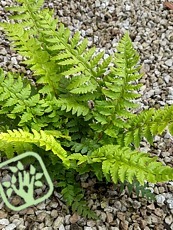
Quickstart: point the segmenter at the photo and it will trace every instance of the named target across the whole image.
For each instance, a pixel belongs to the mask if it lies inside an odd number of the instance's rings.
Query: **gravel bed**
[[[173,11],[165,8],[162,0],[88,0],[46,0],[45,6],[55,9],[55,13],[63,23],[69,27],[72,32],[79,30],[83,36],[89,39],[90,45],[94,45],[100,50],[106,50],[105,55],[112,54],[116,49],[117,43],[125,30],[129,30],[132,39],[135,47],[139,51],[141,58],[143,77],[140,81],[143,85],[141,88],[142,98],[140,99],[141,107],[146,109],[150,107],[160,108],[166,104],[170,105],[173,104],[173,60],[172,56],[173,48]],[[158,183],[157,185],[149,184],[150,189],[156,194],[156,202],[150,202],[142,198],[137,198],[133,193],[130,197],[125,190],[122,194],[110,187],[105,188],[101,186],[97,189],[93,189],[94,181],[87,174],[83,180],[83,186],[87,188],[88,194],[89,206],[100,216],[100,220],[95,221],[82,218],[76,214],[72,214],[68,208],[64,204],[59,194],[55,192],[51,197],[44,202],[38,205],[19,212],[14,212],[6,208],[0,197],[0,229],[8,230],[17,229],[36,229],[48,230],[55,229],[66,230],[70,229],[75,230],[79,229],[90,230],[106,230],[104,229],[116,230],[120,229],[125,230],[146,230],[155,229],[153,230],[173,229],[173,182],[165,183]],[[23,58],[10,49],[9,44],[1,30],[0,32],[0,65],[4,70],[24,73],[30,77],[31,72],[19,63]],[[154,155],[159,156],[163,162],[173,167],[173,140],[167,132],[160,137],[155,137],[154,146],[150,147],[147,143],[143,142],[141,146],[141,151],[149,151]],[[7,20],[8,13],[4,12],[4,7],[12,4],[13,0],[0,0],[0,21]]]

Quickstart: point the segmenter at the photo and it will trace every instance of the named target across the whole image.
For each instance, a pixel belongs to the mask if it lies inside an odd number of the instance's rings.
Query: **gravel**
[[[135,47],[140,54],[142,67],[141,71],[144,75],[140,81],[143,85],[141,88],[142,97],[139,101],[142,108],[148,109],[150,107],[160,108],[166,104],[173,104],[173,61],[172,57],[173,45],[173,11],[163,8],[163,0],[131,0],[79,0],[47,0],[44,5],[55,9],[55,13],[63,23],[69,27],[72,32],[79,30],[81,34],[89,39],[90,46],[94,45],[100,50],[105,50],[105,55],[111,54],[116,50],[116,46],[122,34],[128,29]],[[57,196],[56,191],[51,198],[40,204],[17,213],[7,209],[0,198],[0,229],[8,230],[13,229],[35,229],[50,230],[55,229],[66,230],[70,229],[75,230],[81,229],[88,230],[103,230],[107,229],[114,230],[122,229],[124,230],[141,229],[148,230],[153,229],[158,230],[169,229],[173,229],[173,182],[167,183],[158,183],[157,185],[149,184],[149,188],[156,194],[156,201],[152,203],[143,198],[137,198],[135,194],[130,197],[125,191],[121,194],[109,187],[101,195],[97,190],[90,192],[91,187],[87,187],[89,204],[101,218],[97,221],[89,220],[80,217],[76,213],[72,214],[67,207],[65,208],[62,202],[57,203]],[[31,72],[24,67],[20,62],[23,58],[10,49],[9,42],[5,37],[3,31],[0,31],[0,67],[7,71],[19,72],[24,74],[30,76]],[[173,140],[166,131],[163,136],[156,136],[153,147],[143,142],[140,149],[145,152],[150,151],[152,155],[156,155],[160,157],[161,161],[173,167]],[[12,4],[13,0],[0,0],[0,21],[6,21],[9,13],[4,11],[4,7]],[[89,184],[91,180],[88,175],[82,180],[83,185]]]

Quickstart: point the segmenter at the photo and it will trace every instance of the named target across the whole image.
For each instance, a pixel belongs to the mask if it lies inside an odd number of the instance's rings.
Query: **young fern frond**
[[[132,109],[138,106],[134,100],[140,96],[139,94],[133,92],[139,89],[141,85],[137,83],[137,79],[141,78],[141,74],[138,73],[140,68],[138,64],[139,56],[135,50],[134,51],[133,45],[127,32],[123,37],[119,44],[117,48],[117,53],[115,54],[114,63],[115,66],[111,68],[110,72],[104,78],[104,82],[101,82],[102,85],[101,90],[104,97],[101,101],[96,99],[95,104],[95,109],[93,112],[94,117],[101,125],[105,125],[103,129],[105,134],[112,137],[116,137],[115,130],[118,130],[118,133],[127,126],[126,122],[129,118],[133,117]],[[107,63],[105,59],[105,65],[109,64],[109,58]]]
[[[117,110],[117,113],[123,109],[127,111],[137,106],[139,106],[132,100],[134,100],[140,96],[140,94],[134,92],[139,89],[141,85],[137,83],[137,80],[141,78],[141,74],[138,73],[140,68],[139,63],[138,65],[139,60],[139,56],[135,49],[134,50],[133,45],[128,34],[129,33],[126,33],[118,45],[114,60],[115,67],[112,67],[110,73],[105,80],[105,88],[102,89],[103,94],[108,98],[112,99]]]

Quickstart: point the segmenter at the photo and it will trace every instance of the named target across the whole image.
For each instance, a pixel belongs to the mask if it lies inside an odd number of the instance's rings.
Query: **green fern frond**
[[[75,174],[74,171],[67,171],[69,172],[64,172],[64,174],[62,177],[60,174],[60,182],[58,182],[57,187],[58,187],[62,188],[62,192],[61,192],[65,201],[66,201],[69,206],[71,206],[73,212],[77,212],[80,215],[87,218],[98,219],[98,218],[95,212],[91,210],[90,209],[86,200],[85,199],[85,195],[84,191],[81,187],[79,182],[76,182]]]
[[[54,137],[51,135],[46,134],[43,130],[40,130],[40,132],[35,131],[37,130],[32,130],[32,133],[27,132],[20,129],[18,130],[8,130],[7,133],[0,133],[0,143],[7,146],[8,148],[8,144],[11,143],[16,143],[16,147],[18,145],[19,147],[21,144],[22,143],[29,143],[34,144],[40,147],[42,147],[47,151],[51,150],[54,154],[58,156],[63,162],[67,164],[68,163],[66,159],[67,155],[66,151],[62,148],[60,144],[56,141]]]
[[[43,110],[39,104],[40,96],[39,94],[33,94],[34,88],[32,88],[28,81],[23,81],[21,77],[10,73],[6,76],[1,72],[0,77],[0,114],[4,114],[8,116],[11,119],[18,119],[19,121],[19,126],[22,125],[27,122],[34,119],[37,116],[42,116],[44,112],[43,111]]]
[[[121,40],[117,48],[117,53],[115,54],[114,63],[115,67],[110,67],[110,72],[104,77],[104,81],[101,79],[98,81],[101,87],[102,99],[101,101],[96,98],[95,103],[95,108],[93,112],[93,115],[97,123],[98,122],[105,127],[102,129],[110,136],[115,137],[114,133],[117,133],[117,128],[121,132],[126,128],[128,119],[134,116],[131,111],[139,105],[135,101],[140,95],[134,92],[139,89],[141,85],[136,82],[142,76],[139,72],[139,64],[138,66],[139,57],[138,53],[134,49],[131,41],[129,37],[128,33],[126,33]],[[98,68],[99,73],[103,74],[102,69],[107,68],[111,62],[111,58],[109,56],[102,64],[100,67],[101,69]],[[138,142],[137,138],[135,142]]]
[[[173,119],[172,120],[173,114],[173,107],[172,105],[170,106],[165,106],[165,107],[158,110],[152,109],[146,110],[148,111],[143,111],[139,114],[134,116],[127,122],[129,126],[123,135],[124,143],[121,144],[126,146],[130,145],[132,143],[138,148],[141,140],[144,136],[151,145],[153,143],[153,139],[155,135],[159,135],[163,133],[163,132],[167,127],[171,134],[172,133],[172,129]]]
[[[103,174],[108,180],[110,177],[115,184],[120,180],[122,183],[125,181],[132,183],[135,178],[142,186],[146,180],[149,182],[154,183],[166,181],[173,179],[173,170],[170,166],[165,166],[160,162],[157,161],[157,157],[151,158],[149,154],[137,152],[138,151],[133,151],[129,148],[126,147],[122,148],[120,146],[110,145],[106,145],[96,150],[87,158],[79,154],[75,154],[68,157],[69,160],[74,160],[78,162],[78,164],[88,161],[89,164],[93,164],[95,163],[102,164],[98,167],[102,167]]]
[[[95,48],[87,49],[88,40],[85,39],[81,41],[79,33],[70,38],[70,33],[69,29],[64,27],[64,26],[61,22],[58,29],[56,31],[56,20],[52,17],[53,13],[45,9],[41,9],[41,2],[34,1],[30,2],[23,0],[20,13],[20,7],[10,9],[11,11],[15,11],[20,20],[21,21],[14,24],[8,24],[2,23],[2,26],[13,41],[15,47],[19,53],[27,58],[27,60],[23,62],[28,65],[37,77],[37,84],[45,84],[41,92],[47,93],[45,88],[48,83],[50,90],[56,94],[58,93],[58,83],[63,76],[78,74],[82,74],[90,77],[92,79],[89,83],[93,86],[88,86],[88,89],[83,91],[79,87],[79,94],[82,93],[92,92],[96,89],[98,85],[95,78],[99,76],[93,68],[97,67],[102,75],[111,59],[110,58],[100,64],[99,63],[103,56],[102,52],[94,56]]]
[[[57,105],[57,99],[50,93],[43,97],[43,95],[36,92],[36,88],[32,86],[28,80],[23,80],[20,76],[15,74],[9,73],[5,76],[2,70],[0,70],[0,114],[8,116],[5,120],[7,125],[8,123],[10,128],[15,128],[17,125],[21,127],[27,126],[40,131],[41,128],[47,127],[51,124],[61,129],[60,121],[61,123],[60,115],[61,111]]]
[[[135,50],[128,34],[129,33],[126,33],[121,40],[118,45],[117,49],[117,53],[115,54],[114,63],[116,67],[112,67],[111,69],[111,73],[105,82],[106,86],[107,86],[107,91],[103,91],[103,93],[108,93],[109,90],[111,96],[111,94],[116,95],[111,99],[115,100],[116,105],[121,104],[124,109],[129,109],[134,107],[123,105],[123,102],[127,102],[129,101],[132,105],[132,100],[133,100],[139,97],[140,95],[136,93],[134,93],[134,88],[135,90],[140,89],[141,85],[136,83],[136,81],[143,76],[139,73],[139,68],[138,64],[139,60],[139,55]],[[105,95],[108,96],[109,98],[109,95]],[[135,105],[134,101],[133,104]]]

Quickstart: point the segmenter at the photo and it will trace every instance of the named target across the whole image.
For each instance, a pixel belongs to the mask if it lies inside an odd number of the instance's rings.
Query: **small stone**
[[[98,0],[95,1],[95,6],[98,7],[100,7],[100,1]]]
[[[28,212],[26,211],[28,210],[24,209],[20,211],[19,210],[19,215],[24,215]],[[33,214],[34,214],[34,213],[33,212]]]
[[[65,228],[63,224],[61,224],[59,228],[59,230],[65,230]]]
[[[89,221],[87,221],[87,226],[92,227],[94,227],[96,225],[95,221],[91,220]]]
[[[103,208],[103,209],[107,207],[108,206],[108,202],[106,201],[102,201],[101,204],[101,208]]]
[[[7,217],[7,213],[3,212],[5,211],[0,210],[0,220]]]
[[[101,212],[101,219],[104,223],[106,220],[106,214],[103,212]]]
[[[18,226],[22,223],[22,220],[20,219],[14,219],[13,221],[13,225],[14,223],[17,227]]]
[[[168,83],[169,83],[170,79],[170,75],[165,75],[164,78],[165,82]]]
[[[117,212],[117,218],[124,222],[125,220],[125,214],[121,212]]]
[[[42,228],[42,230],[52,230],[52,227],[44,227],[46,228]]]
[[[114,220],[113,215],[113,214],[108,212],[106,213],[107,217],[107,222],[109,223],[113,222],[113,218]]]
[[[44,212],[42,212],[38,214],[37,217],[37,221],[39,222],[43,222],[47,214]]]
[[[4,182],[9,181],[7,182],[11,182],[11,176],[7,174],[8,175],[6,175],[2,178],[1,183]]]
[[[47,207],[46,206],[44,202],[43,202],[37,205],[37,207],[38,209],[43,210]]]
[[[133,208],[138,209],[141,207],[141,203],[135,200],[133,203]]]
[[[170,67],[171,67],[173,63],[172,59],[167,59],[169,60],[165,61],[165,64]]]
[[[173,222],[170,227],[171,230],[173,230]]]
[[[165,218],[165,223],[169,225],[171,225],[172,221],[173,223],[173,219],[172,215],[170,215]]]
[[[101,225],[103,226],[98,226],[98,230],[106,230],[107,229],[105,225]]]
[[[43,194],[43,193],[42,189],[38,188],[40,189],[35,189],[35,191],[38,196],[42,194]]]
[[[106,212],[110,212],[111,214],[114,210],[114,208],[110,206],[107,207],[103,210]]]
[[[154,95],[154,92],[156,92],[152,89],[150,90],[147,92],[146,92],[145,96],[147,99]]]
[[[6,49],[4,48],[0,50],[0,54],[5,56],[7,53]]]
[[[146,207],[151,210],[155,210],[155,206],[152,202],[151,204]]]
[[[49,8],[53,9],[54,5],[53,3],[48,3]]]
[[[16,57],[12,57],[11,60],[11,62],[15,65],[19,64],[18,63]]]
[[[16,228],[16,225],[14,224],[9,224],[6,228],[5,226],[5,230],[12,230]]]
[[[146,221],[142,219],[141,221],[140,219],[140,226],[142,229],[146,229],[145,228],[147,224],[147,222]]]
[[[51,211],[51,215],[53,218],[57,218],[58,216],[58,211],[54,209]]]
[[[79,219],[79,215],[76,213],[74,213],[70,218],[70,223],[75,224]]]
[[[49,206],[56,209],[58,206],[58,202],[50,202],[50,205]]]
[[[80,218],[78,221],[78,225],[82,226],[86,226],[87,224],[85,219],[84,218]]]
[[[53,226],[54,229],[58,229],[63,223],[64,221],[64,217],[60,217],[60,216],[54,221]]]
[[[114,207],[119,210],[121,210],[122,205],[120,201],[115,201],[114,203]]]
[[[90,28],[86,30],[86,35],[92,35],[93,34],[93,30],[94,29]]]
[[[128,226],[129,225],[128,221],[122,221],[120,224],[121,229],[120,227],[120,229],[124,230],[128,230],[129,229]]]
[[[19,215],[17,214],[13,214],[15,215],[11,215],[11,217],[9,219],[10,222],[14,221],[16,218],[18,220],[19,219]]]
[[[152,224],[153,223],[158,223],[158,217],[156,215],[152,214],[151,217]]]
[[[127,4],[125,8],[127,10],[125,11],[130,11],[131,10],[131,6]]]
[[[8,225],[9,224],[9,220],[7,219],[3,219],[5,218],[1,219],[0,220],[0,224],[3,225]]]
[[[156,208],[154,212],[157,216],[162,217],[164,214],[163,210],[159,208]]]
[[[33,215],[34,213],[34,209],[32,208],[28,208],[26,212],[27,215]]]
[[[26,226],[25,226],[22,224],[18,226],[18,229],[22,230],[26,230]],[[42,230],[43,230],[43,229],[42,228]]]
[[[50,215],[46,215],[45,220],[45,226],[49,226],[48,227],[53,225],[53,220]]]
[[[39,229],[42,229],[44,227],[44,223],[40,223],[42,224],[39,224]]]
[[[165,198],[162,194],[157,195],[155,196],[157,203],[164,204]]]
[[[6,6],[7,2],[2,0],[1,2],[2,6]]]
[[[168,198],[167,202],[170,209],[173,209],[173,198],[169,199]]]
[[[164,193],[165,198],[168,199],[172,199],[173,197],[173,195],[170,193]]]
[[[94,228],[90,227],[84,227],[84,230],[92,230]]]
[[[146,226],[144,230],[150,230],[150,228]]]
[[[71,215],[66,215],[64,221],[66,225],[69,225],[70,223],[70,219]]]

